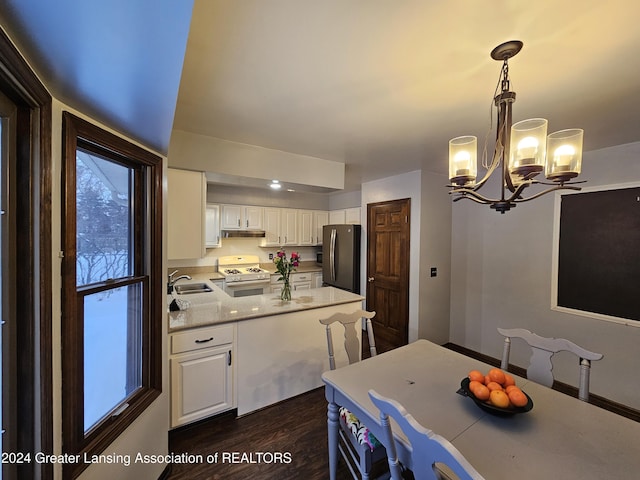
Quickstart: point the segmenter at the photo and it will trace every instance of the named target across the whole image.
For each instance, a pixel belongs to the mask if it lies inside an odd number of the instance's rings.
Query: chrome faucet
[[[174,271],[168,275],[167,292],[169,294],[173,293],[174,287],[175,285],[178,281],[183,279],[190,280],[192,279],[192,277],[188,275],[181,275],[174,279],[173,276],[179,271],[177,270]]]

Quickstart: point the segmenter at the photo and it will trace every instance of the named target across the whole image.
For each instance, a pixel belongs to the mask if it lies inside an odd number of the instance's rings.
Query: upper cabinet
[[[329,223],[329,212],[316,210],[298,210],[298,244],[302,246],[313,246],[322,245],[323,227]]]
[[[264,208],[255,206],[229,205],[222,205],[221,216],[221,230],[237,230],[241,229],[252,230],[263,230],[263,216]]]
[[[221,247],[220,211],[219,205],[207,204],[206,207],[206,237],[205,244],[206,248],[217,248]]]
[[[361,224],[361,207],[354,207],[345,209],[333,210],[329,212],[329,224]]]
[[[329,223],[329,213],[325,211],[314,211],[313,227],[315,238],[315,245],[323,245],[323,227]]]
[[[298,245],[298,234],[297,230],[298,220],[297,218],[298,210],[294,209],[280,208],[264,208],[264,216],[265,238],[262,244],[264,247],[275,246]]]
[[[361,222],[361,208],[359,207],[354,207],[356,208],[351,208],[345,209],[345,223],[348,224],[360,224]]]
[[[205,254],[205,215],[206,193],[206,179],[204,173],[169,168],[167,179],[167,219],[168,223],[167,234],[167,252],[168,260],[202,258]]]

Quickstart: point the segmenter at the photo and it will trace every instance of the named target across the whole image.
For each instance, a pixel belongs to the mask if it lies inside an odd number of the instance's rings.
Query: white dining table
[[[379,412],[367,395],[371,388],[384,396],[397,400],[421,424],[448,439],[487,480],[556,478],[605,480],[640,478],[640,423],[613,413],[520,377],[515,377],[518,384],[533,401],[532,411],[508,416],[496,416],[482,409],[470,398],[457,394],[462,379],[474,368],[487,373],[492,366],[450,350],[426,340],[419,340],[410,344],[345,367],[323,373],[325,393],[328,404],[328,425],[330,480],[336,480],[338,456],[338,406],[344,406],[354,413],[378,438],[384,438],[379,422]],[[411,469],[410,446],[398,426],[392,421],[400,461]]]

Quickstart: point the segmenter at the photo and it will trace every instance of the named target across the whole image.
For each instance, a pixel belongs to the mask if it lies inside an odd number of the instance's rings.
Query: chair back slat
[[[498,332],[505,337],[501,366],[502,370],[507,370],[508,366],[512,338],[519,338],[525,341],[532,349],[532,354],[527,371],[527,378],[543,385],[551,387],[554,381],[553,372],[552,356],[559,351],[568,351],[579,357],[579,369],[578,398],[584,401],[588,401],[589,393],[589,381],[591,361],[599,360],[603,358],[602,354],[589,351],[566,339],[560,338],[546,338],[521,328],[509,329],[497,328]]]
[[[375,312],[370,312],[363,310],[357,310],[349,314],[338,312],[325,319],[319,319],[320,323],[326,326],[327,343],[330,369],[333,370],[336,368],[335,359],[335,354],[331,329],[332,324],[339,323],[343,325],[344,329],[344,347],[350,364],[360,361],[361,357],[360,351],[361,351],[356,329],[357,322],[364,318],[366,319],[366,325],[370,346],[370,351],[372,356],[376,356],[375,342],[371,322],[371,318],[375,317]]]
[[[385,433],[383,443],[386,449],[392,480],[402,480],[401,467],[398,458],[395,441],[388,417],[392,417],[409,440],[412,449],[411,456],[411,470],[416,480],[437,480],[443,477],[437,465],[444,465],[462,480],[485,480],[457,449],[446,439],[421,425],[397,401],[385,397],[370,389],[368,393],[371,400],[380,411],[380,423]]]

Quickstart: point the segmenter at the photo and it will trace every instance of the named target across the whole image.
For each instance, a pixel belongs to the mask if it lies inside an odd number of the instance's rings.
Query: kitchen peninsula
[[[343,290],[327,287],[294,291],[290,302],[282,302],[278,293],[233,298],[208,279],[194,277],[191,283],[206,283],[212,291],[186,295],[173,294],[180,303],[189,302],[185,310],[169,312],[169,347],[171,378],[171,428],[204,418],[220,412],[237,408],[239,416],[322,386],[322,372],[329,370],[325,327],[318,321],[339,312],[350,313],[363,307],[363,297]],[[334,328],[332,332],[335,346],[343,344],[343,332]],[[338,362],[346,362],[346,355],[335,355]]]

